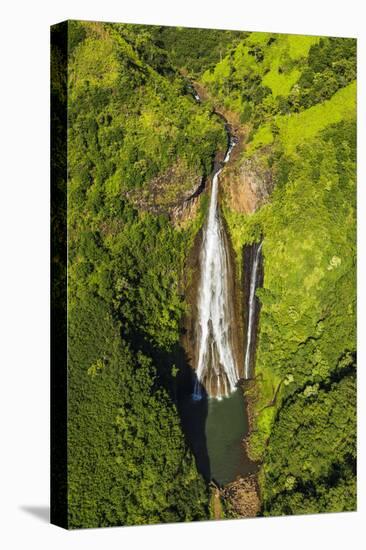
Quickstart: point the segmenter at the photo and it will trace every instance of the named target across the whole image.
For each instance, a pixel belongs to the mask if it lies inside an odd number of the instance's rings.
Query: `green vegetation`
[[[298,145],[305,143],[329,125],[344,120],[351,120],[354,116],[356,105],[356,83],[355,81],[336,92],[330,99],[315,105],[299,113],[295,113],[291,116],[285,115],[275,117],[270,124],[261,126],[255,134],[247,151],[253,152],[257,148],[270,144],[274,141],[273,131],[279,135],[279,140],[283,143],[286,153],[290,153],[294,151]]]
[[[69,330],[70,347],[69,361],[69,521],[72,528],[101,526],[143,524],[205,519],[207,515],[207,492],[204,482],[197,474],[196,467],[183,439],[177,413],[166,392],[160,386],[151,359],[141,353],[133,353],[128,345],[120,337],[120,326],[113,318],[104,300],[90,296],[84,300],[75,302],[69,312],[70,323]]]
[[[250,121],[252,128],[256,129],[273,118],[277,114],[287,115],[293,112],[298,112],[331,98],[337,91],[351,83],[356,78],[356,43],[355,39],[326,38],[292,35],[282,35],[267,33],[251,33],[247,38],[239,42],[214,69],[207,70],[203,75],[202,79],[213,95],[219,99],[225,107],[239,112],[243,123]]]
[[[68,310],[69,319],[69,524],[71,528],[195,520],[209,517],[208,490],[196,467],[194,459],[185,442],[174,400],[176,360],[179,349],[179,323],[186,306],[179,284],[186,256],[202,220],[202,216],[185,224],[185,229],[176,229],[169,220],[169,206],[179,204],[181,194],[211,171],[214,154],[227,143],[222,122],[205,105],[197,105],[184,80],[171,66],[166,55],[140,27],[137,33],[134,26],[69,22],[69,192],[68,196],[69,278]],[[157,204],[161,206],[159,215],[152,213]]]
[[[270,200],[252,215],[245,215],[225,206],[224,210],[234,247],[240,261],[243,244],[263,239],[264,269],[264,286],[257,291],[261,304],[261,312],[255,383],[247,392],[252,408],[254,426],[248,442],[251,458],[264,462],[259,477],[262,500],[262,512],[267,515],[307,513],[356,509],[355,377],[356,357],[355,304],[355,197],[356,127],[355,40],[349,39],[294,37],[253,33],[211,71],[202,75],[207,86],[227,107],[239,111],[248,128],[248,143],[238,165],[245,160],[271,172],[275,186]]]
[[[192,77],[199,77],[203,72],[209,68],[214,68],[217,63],[224,57],[228,49],[232,48],[234,44],[250,33],[235,31],[205,29],[174,27],[148,27],[149,30],[155,43],[168,52],[172,63],[184,73],[188,73]]]
[[[292,399],[288,399],[281,410],[271,436],[271,442],[266,453],[265,462],[261,475],[264,488],[263,503],[265,515],[299,514],[306,513],[351,511],[355,509],[356,480],[355,476],[356,454],[356,390],[355,379],[351,369],[347,374],[343,373],[341,378],[335,382],[324,385],[307,386]]]
[[[266,52],[266,61],[264,70],[263,85],[270,88],[274,97],[282,96],[287,97],[294,85],[299,79],[301,72],[295,61],[300,60],[306,57],[311,46],[318,43],[319,37],[295,35],[283,35],[272,42],[273,46],[271,47],[269,52]]]
[[[240,215],[233,216],[233,231],[243,239],[257,238],[258,233],[264,234],[265,276],[264,288],[258,291],[262,305],[257,367],[257,375],[263,370],[265,383],[260,383],[261,407],[270,402],[279,382],[284,381],[280,392],[284,396],[307,384],[316,384],[331,378],[344,354],[353,353],[355,349],[355,238],[354,202],[355,198],[354,179],[355,147],[354,124],[341,123],[330,127],[317,139],[297,151],[297,155],[286,168],[286,180],[282,181],[285,160],[283,156],[276,166],[278,182],[270,203],[240,225]],[[262,455],[277,408],[273,406],[266,409],[259,416],[259,425],[264,427],[252,436],[253,452],[257,458]]]
[[[214,114],[209,102],[195,102],[187,76],[199,80],[217,104],[238,114],[248,140],[235,162],[240,169],[244,162],[271,172],[275,187],[269,200],[251,215],[230,209],[223,195],[223,209],[239,265],[244,244],[263,240],[264,284],[258,291],[261,307],[255,383],[248,391],[254,423],[248,442],[249,456],[262,462],[259,478],[263,515],[351,510],[355,508],[355,378],[356,356],[355,325],[355,162],[356,45],[353,39],[234,32],[69,21],[68,25],[68,340],[69,413],[68,420],[68,492],[70,528],[198,520],[225,514],[225,503],[220,507],[199,473],[183,433],[176,406],[176,379],[181,368],[180,325],[186,307],[183,280],[186,259],[207,210],[207,196],[202,195],[198,209],[179,226],[172,223],[172,209],[182,206],[211,172],[215,154],[226,147],[226,135],[222,120]],[[62,86],[53,77],[53,99],[63,105]],[[53,70],[57,71],[58,49],[53,50]]]

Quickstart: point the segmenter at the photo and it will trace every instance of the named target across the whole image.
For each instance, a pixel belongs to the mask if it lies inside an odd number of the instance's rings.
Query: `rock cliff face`
[[[205,185],[204,178],[188,167],[184,160],[179,160],[175,165],[171,167],[165,172],[157,177],[151,179],[143,190],[140,189],[128,192],[128,197],[135,206],[140,209],[149,211],[156,214],[165,213],[172,215],[180,209],[185,210],[188,205],[192,205],[196,200],[204,189]]]
[[[232,210],[241,213],[249,214],[254,212],[267,202],[273,189],[273,183],[271,171],[265,168],[258,158],[254,157],[242,160],[238,160],[223,176],[223,188],[222,192],[227,206]]]
[[[194,85],[201,98],[210,100],[217,115],[222,118],[226,125],[230,135],[237,137],[237,145],[232,154],[231,161],[220,178],[220,193],[229,208],[237,212],[248,214],[255,212],[261,206],[267,202],[273,189],[273,182],[271,170],[265,167],[262,159],[255,155],[249,158],[244,158],[243,153],[245,149],[246,142],[249,129],[240,122],[238,114],[216,103],[203,86],[195,82]],[[262,147],[262,155],[266,155],[268,151]]]
[[[221,117],[227,126],[229,134],[237,137],[238,144],[232,155],[232,160],[220,177],[220,195],[230,209],[239,213],[251,214],[267,202],[273,189],[273,183],[271,170],[264,167],[262,160],[256,156],[248,158],[243,158],[243,152],[245,145],[245,128],[241,127],[231,113],[224,111],[216,110],[217,115]],[[150,181],[144,190],[132,191],[128,193],[128,198],[137,208],[157,214],[163,213],[167,214],[175,225],[180,226],[193,219],[197,215],[201,193],[209,188],[211,183],[211,177],[204,178],[188,168],[184,160],[180,160],[172,167],[164,173]],[[215,165],[223,160],[223,153],[221,152],[216,155],[214,162]],[[229,117],[229,123],[225,117]]]
[[[209,190],[212,183],[212,174],[207,177],[199,175],[193,170],[188,168],[184,160],[177,162],[175,166],[171,167],[164,173],[155,178],[151,179],[143,190],[139,189],[127,193],[128,198],[136,208],[150,212],[154,214],[167,214],[174,225],[180,226],[194,219],[197,214],[200,203],[200,198],[202,193]],[[222,151],[219,151],[214,158],[213,165],[215,170],[223,160],[224,155]]]
[[[171,209],[169,214],[171,220],[176,227],[184,226],[186,222],[190,221],[196,217],[198,211],[200,198],[199,194],[193,196],[187,200],[175,206]]]
[[[223,151],[218,151],[215,156],[213,163],[213,172],[208,178],[199,178],[192,176],[192,186],[189,191],[179,197],[179,199],[175,204],[170,206],[168,213],[173,223],[177,226],[183,225],[187,222],[193,220],[197,214],[200,202],[200,196],[204,191],[209,192],[212,184],[212,176],[215,171],[224,158],[224,154]]]

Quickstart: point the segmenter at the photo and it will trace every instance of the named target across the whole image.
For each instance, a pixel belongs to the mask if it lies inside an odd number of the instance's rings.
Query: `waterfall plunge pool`
[[[248,431],[248,422],[244,398],[241,390],[239,387],[227,397],[221,399],[209,398],[205,396],[200,400],[195,400],[191,392],[181,396],[179,407],[181,418],[188,442],[195,456],[198,469],[207,481],[213,480],[221,486],[233,481],[239,476],[243,476],[250,473],[254,473],[257,469],[256,465],[248,459],[242,442]]]

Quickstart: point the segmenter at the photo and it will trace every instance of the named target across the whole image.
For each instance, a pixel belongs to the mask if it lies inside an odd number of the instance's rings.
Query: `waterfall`
[[[253,340],[255,326],[255,322],[254,315],[255,317],[256,299],[255,292],[258,285],[258,268],[261,257],[262,242],[256,249],[254,255],[254,260],[251,266],[250,282],[248,306],[247,336],[247,341],[244,366],[244,378],[247,379],[250,377],[250,362],[252,354]]]
[[[227,395],[233,391],[239,378],[234,356],[230,326],[231,318],[228,276],[229,276],[227,251],[225,245],[224,230],[218,206],[218,188],[219,176],[223,168],[222,166],[214,173],[208,215],[204,228],[201,256],[201,277],[198,298],[198,356],[196,374],[197,378],[193,398],[200,399],[202,386],[204,386],[208,394],[220,398]],[[235,142],[231,141],[223,163],[228,162]]]

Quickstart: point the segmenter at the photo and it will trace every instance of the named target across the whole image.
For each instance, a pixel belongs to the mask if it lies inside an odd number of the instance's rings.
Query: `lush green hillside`
[[[203,82],[215,97],[219,99],[225,107],[239,112],[243,123],[250,120],[252,127],[258,127],[278,114],[288,114],[301,111],[332,97],[339,90],[354,80],[356,76],[356,43],[355,39],[324,38],[296,35],[282,35],[266,33],[251,33],[248,38],[243,40],[213,69],[207,70],[202,77]]]
[[[284,115],[280,115],[273,117],[271,123],[261,125],[255,133],[252,140],[249,145],[246,153],[251,153],[259,148],[273,143],[277,134],[279,140],[284,147],[286,153],[290,153],[296,150],[297,146],[306,143],[319,133],[323,129],[332,124],[343,121],[353,120],[355,115],[356,103],[356,82],[354,81],[339,90],[330,98],[298,113],[294,113],[292,116]]]
[[[262,305],[257,355],[256,384],[247,392],[252,403],[253,429],[248,442],[251,457],[264,461],[260,476],[263,511],[267,515],[355,509],[355,354],[356,350],[355,313],[355,173],[356,151],[355,119],[356,113],[355,58],[355,40],[349,39],[302,37],[253,33],[212,70],[203,75],[204,84],[226,107],[241,113],[241,119],[247,126],[248,142],[238,164],[249,161],[262,170],[270,170],[275,188],[269,201],[253,214],[246,215],[226,206],[225,211],[234,246],[239,257],[243,244],[262,238],[264,258],[264,288],[257,291]]]
[[[233,162],[239,172],[247,166],[270,172],[274,186],[271,196],[255,213],[245,214],[222,195],[222,206],[239,265],[244,244],[263,239],[264,287],[258,290],[261,307],[255,383],[247,391],[251,412],[252,429],[248,442],[249,456],[262,462],[259,479],[263,515],[349,510],[355,509],[355,377],[356,355],[355,324],[355,186],[356,141],[355,134],[356,75],[355,40],[345,39],[81,22],[69,22],[68,171],[68,234],[69,522],[71,528],[197,520],[209,517],[208,490],[185,440],[176,406],[177,372],[181,369],[180,322],[187,307],[182,283],[185,261],[204,218],[206,202],[203,196],[183,224],[172,223],[172,213],[194,195],[211,172],[215,153],[225,150],[227,139],[223,121],[212,112],[211,102],[196,102],[186,75],[199,80],[217,106],[237,115],[247,140]],[[53,52],[54,65],[57,69],[57,51]],[[59,94],[55,78],[53,95]]]
[[[130,346],[120,336],[121,326],[114,318],[106,300],[90,295],[72,303],[69,313],[69,479],[69,521],[72,528],[118,525],[145,524],[203,519],[207,518],[207,494],[204,482],[198,475],[194,461],[185,444],[176,410],[166,392],[159,383],[153,362],[146,354],[133,352]]]
[[[173,397],[176,351],[179,344],[179,321],[185,306],[179,287],[184,258],[190,248],[198,221],[188,223],[184,230],[175,229],[169,221],[169,205],[179,204],[183,192],[210,172],[215,151],[225,146],[226,138],[221,122],[204,106],[197,104],[180,76],[167,61],[167,55],[151,41],[149,35],[134,32],[130,26],[70,22],[69,27],[69,183],[68,210],[69,252],[69,378],[69,425],[70,527],[77,527],[202,519],[208,514],[207,490],[184,439]],[[160,203],[149,183],[160,180]],[[159,215],[149,213],[159,203]]]
[[[150,33],[155,44],[160,45],[168,54],[173,64],[180,70],[191,77],[198,77],[206,70],[214,67],[237,42],[250,33],[235,31],[174,27],[148,27]]]

